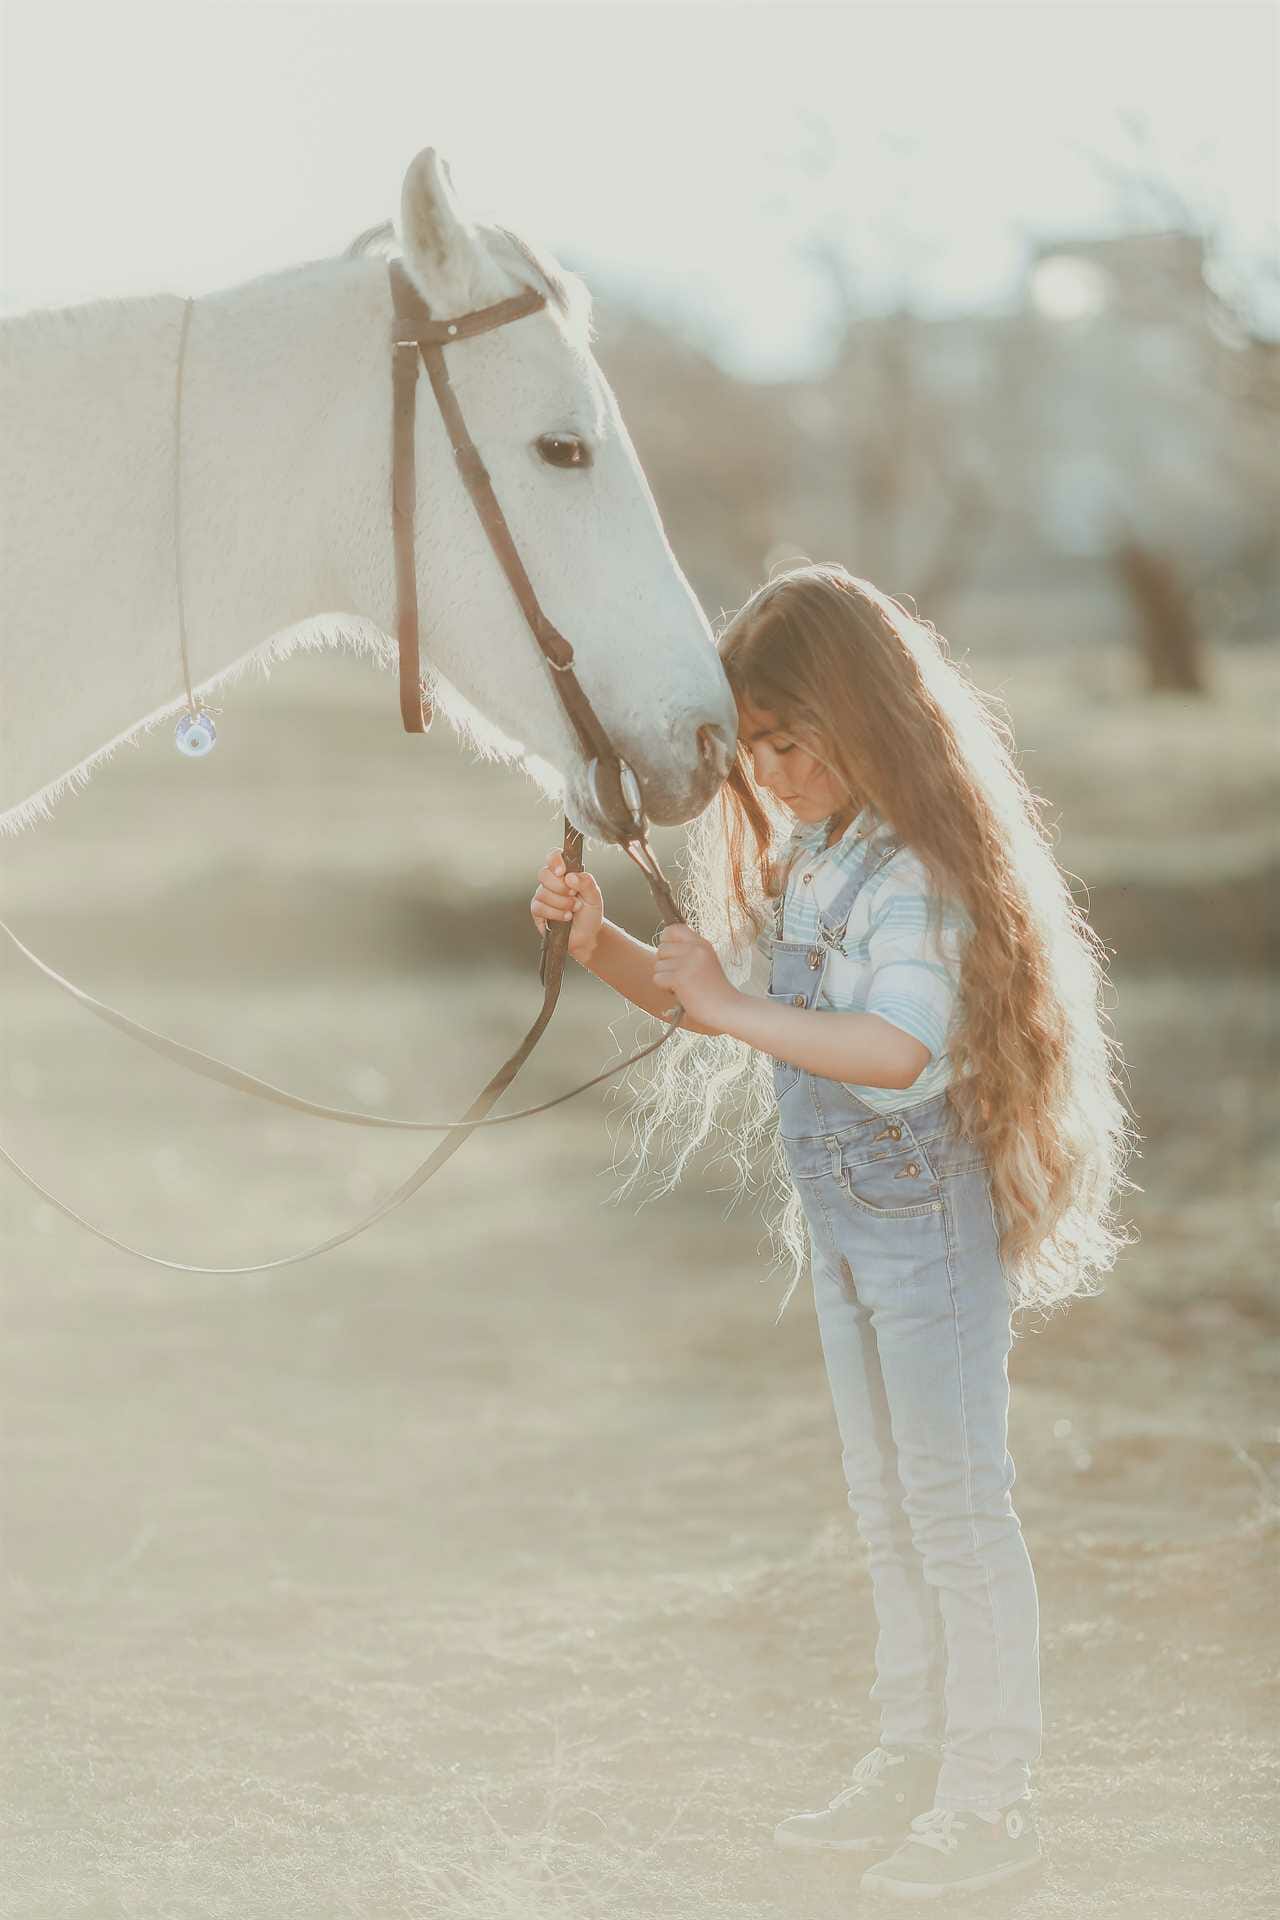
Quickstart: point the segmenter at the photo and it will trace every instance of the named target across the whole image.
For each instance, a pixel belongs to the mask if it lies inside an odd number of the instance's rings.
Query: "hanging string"
[[[217,731],[210,710],[197,706],[191,675],[186,627],[182,527],[182,413],[187,341],[195,299],[185,296],[176,375],[174,461],[174,535],[180,657],[188,708],[175,727],[175,744],[185,757],[204,757],[216,743]]]
[[[182,527],[182,410],[186,347],[194,300],[189,296],[185,298],[177,367],[175,418],[174,471],[176,577],[179,621],[179,642],[184,683],[190,712],[194,717],[198,712],[191,679],[185,616]]]

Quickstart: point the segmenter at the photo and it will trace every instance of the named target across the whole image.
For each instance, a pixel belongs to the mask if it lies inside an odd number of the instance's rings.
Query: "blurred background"
[[[1028,781],[1048,802],[1060,860],[1113,956],[1110,1005],[1143,1144],[1128,1212],[1140,1235],[1099,1298],[1020,1336],[1011,1361],[1016,1498],[1040,1581],[1046,1736],[1037,1803],[1051,1857],[1042,1881],[998,1911],[1169,1920],[1213,1898],[1223,1920],[1273,1912],[1277,1470],[1275,879],[1280,349],[1277,261],[1277,16],[1270,6],[550,6],[8,6],[4,16],[3,306],[8,313],[164,290],[199,293],[332,253],[396,210],[407,161],[436,144],[468,205],[546,243],[593,288],[599,361],[615,389],[680,562],[714,623],[784,559],[837,559],[918,607],[1010,711]],[[626,1155],[625,1094],[597,1089],[548,1115],[476,1135],[415,1203],[318,1263],[225,1281],[160,1271],[118,1256],[6,1181],[4,1394],[7,1911],[24,1916],[579,1916],[825,1920],[856,1908],[856,1871],[774,1854],[775,1819],[826,1799],[873,1740],[871,1606],[806,1290],[781,1318],[761,1220],[708,1154],[670,1196],[614,1202]],[[355,657],[308,652],[221,695],[217,753],[182,762],[165,727],[130,744],[39,827],[3,844],[4,917],[55,967],[144,1022],[324,1101],[443,1118],[460,1112],[524,1031],[541,998],[528,898],[561,819],[519,770],[478,760],[439,724],[424,741],[400,733],[393,681]],[[323,1126],[191,1080],[85,1016],[6,952],[2,1136],[48,1186],[126,1239],[193,1262],[264,1260],[334,1231],[400,1182],[432,1142]],[[650,1037],[650,1024],[574,967],[552,1029],[506,1104],[548,1099]],[[609,914],[645,938],[657,931],[648,889],[617,853],[594,851]],[[662,830],[656,851],[678,878],[682,834]]]

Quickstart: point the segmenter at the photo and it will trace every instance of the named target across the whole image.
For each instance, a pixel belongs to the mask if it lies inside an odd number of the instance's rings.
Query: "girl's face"
[[[770,792],[802,822],[815,823],[827,818],[845,803],[849,794],[841,781],[804,742],[809,737],[781,728],[773,711],[754,707],[743,696],[738,702],[740,738],[750,746],[756,783]],[[815,738],[810,745],[816,748],[820,745]]]

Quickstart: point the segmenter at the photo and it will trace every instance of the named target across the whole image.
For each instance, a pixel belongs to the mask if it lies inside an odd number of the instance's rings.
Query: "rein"
[[[546,296],[533,290],[448,322],[435,320],[398,259],[388,264],[394,312],[392,518],[396,568],[400,709],[405,732],[426,733],[434,713],[421,668],[414,538],[416,519],[414,420],[419,358],[425,366],[462,479],[497,559],[552,674],[552,681],[588,762],[593,794],[614,839],[645,875],[665,926],[681,919],[670,888],[648,841],[641,789],[634,772],[618,755],[575,674],[573,648],[543,613],[450,380],[443,349],[538,312]],[[1,1145],[0,1158],[49,1205],[111,1246],[157,1266],[199,1274],[238,1275],[272,1270],[318,1256],[358,1236],[411,1198],[479,1126],[497,1126],[545,1112],[622,1071],[666,1044],[685,1017],[679,1002],[662,1020],[668,1030],[657,1040],[564,1094],[512,1113],[489,1117],[489,1111],[518,1073],[549,1024],[560,994],[570,923],[546,923],[538,968],[544,1001],[527,1033],[458,1121],[403,1119],[332,1107],[306,1099],[149,1028],[96,999],[37,957],[1,919],[0,930],[41,973],[91,1013],[192,1073],[264,1101],[343,1124],[392,1130],[439,1131],[448,1135],[402,1184],[356,1223],[313,1245],[275,1259],[236,1266],[207,1266],[159,1256],[128,1245],[85,1218],[46,1189]],[[180,751],[192,758],[207,754],[217,738],[212,718],[196,702],[188,665],[183,588],[180,503],[182,382],[192,300],[186,299],[178,356],[175,440],[175,520],[180,647],[188,704],[174,734]],[[566,870],[580,871],[583,836],[565,815],[563,848]]]

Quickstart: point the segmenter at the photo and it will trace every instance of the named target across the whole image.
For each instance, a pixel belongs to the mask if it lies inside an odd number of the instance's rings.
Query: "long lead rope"
[[[429,1131],[451,1132],[464,1127],[497,1126],[542,1113],[616,1073],[654,1049],[647,1047],[575,1088],[548,1101],[494,1117],[469,1122],[399,1117],[343,1108],[313,1101],[251,1074],[223,1060],[139,1023],[123,1012],[99,1000],[55,970],[31,950],[5,921],[0,920],[0,929],[24,957],[55,986],[108,1025],[128,1035],[197,1076],[275,1105],[336,1123],[375,1129],[416,1132]]]
[[[519,1071],[551,1019],[562,983],[569,928],[567,922],[549,923],[544,934],[541,968],[544,990],[542,1007],[516,1050],[487,1083],[460,1121],[402,1121],[384,1116],[359,1114],[312,1103],[142,1026],[84,992],[34,955],[2,920],[0,926],[19,950],[49,979],[98,1016],[198,1074],[278,1104],[347,1123],[414,1130],[444,1130],[449,1136],[388,1196],[354,1224],[314,1244],[271,1260],[231,1266],[212,1266],[161,1257],[117,1238],[57,1198],[0,1144],[0,1158],[47,1204],[115,1249],[166,1269],[212,1276],[237,1276],[279,1269],[328,1252],[363,1233],[413,1197],[478,1126],[502,1124],[548,1110],[615,1075],[666,1044],[685,1019],[685,1010],[678,1006],[672,1019],[657,1015],[668,1030],[655,1041],[568,1092],[518,1112],[489,1118],[488,1111]],[[566,818],[564,850],[567,868],[580,871],[582,836]]]

